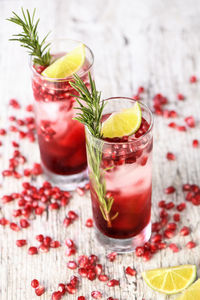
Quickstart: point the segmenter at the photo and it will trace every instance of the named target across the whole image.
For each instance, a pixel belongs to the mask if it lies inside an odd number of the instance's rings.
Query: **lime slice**
[[[43,76],[51,78],[65,78],[71,75],[79,70],[83,64],[85,60],[85,44],[81,44],[75,48],[64,56],[63,56],[59,58],[45,69],[42,73]]]
[[[111,138],[118,137],[128,136],[131,135],[136,132],[139,128],[141,124],[142,117],[142,113],[140,105],[137,101],[132,108],[127,109],[123,109],[122,111],[116,113],[112,113],[109,118],[105,121],[103,122],[102,127],[102,133],[103,137]]]
[[[146,283],[153,289],[162,293],[167,294],[175,294],[185,289],[195,280],[196,276],[196,266],[194,265],[183,265],[181,266],[174,267],[168,268],[156,269],[147,271],[142,274],[143,277]]]
[[[198,279],[195,283],[190,286],[184,293],[183,291],[183,294],[175,299],[176,300],[199,300],[200,298],[200,279]]]

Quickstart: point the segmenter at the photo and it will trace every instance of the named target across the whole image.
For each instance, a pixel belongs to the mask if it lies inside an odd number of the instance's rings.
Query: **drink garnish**
[[[35,19],[35,15],[36,9],[33,10],[33,13],[31,17],[29,10],[27,8],[26,13],[22,7],[21,9],[22,13],[22,17],[19,17],[14,11],[12,17],[8,19],[7,20],[12,22],[18,25],[22,28],[22,32],[18,34],[14,34],[12,39],[9,40],[14,41],[19,41],[22,47],[24,47],[28,49],[28,53],[33,57],[33,60],[34,64],[38,64],[40,65],[47,66],[49,65],[51,60],[51,56],[49,50],[50,43],[47,43],[46,40],[49,34],[49,32],[40,43],[37,29],[38,31],[38,24],[40,19],[39,18],[36,22]]]
[[[159,292],[166,294],[175,294],[180,292],[187,288],[194,281],[196,277],[196,266],[194,265],[180,265],[182,266],[178,266],[169,268],[164,268],[149,270],[143,273],[142,275],[146,283],[153,289]]]
[[[102,130],[101,132],[103,136],[103,137],[110,138],[129,136],[135,133],[140,127],[142,119],[142,113],[140,105],[137,101],[132,107],[127,109],[123,109],[122,111],[116,113],[112,113],[107,120],[103,122],[102,126]]]
[[[74,73],[78,71],[82,66],[85,60],[85,45],[81,43],[79,45],[71,51],[65,55],[59,58],[46,68],[42,73],[42,75],[51,78],[65,78],[72,75]]]
[[[100,139],[102,138],[101,127],[102,127],[101,122],[103,110],[105,106],[105,102],[101,100],[101,92],[97,91],[95,81],[91,77],[90,72],[89,75],[90,91],[81,79],[76,73],[74,76],[74,81],[70,82],[71,86],[80,94],[77,96],[75,96],[77,101],[80,106],[75,108],[78,109],[77,117],[75,119],[84,124],[93,136]],[[87,149],[89,153],[88,157],[90,168],[91,168],[90,177],[91,182],[92,182],[99,201],[99,206],[103,216],[107,223],[108,228],[112,226],[112,222],[118,215],[118,211],[115,215],[111,215],[111,210],[114,199],[112,196],[106,196],[106,185],[104,175],[104,169],[102,172],[101,167],[102,154],[103,140],[100,144],[98,148],[93,146],[88,140],[87,142]]]

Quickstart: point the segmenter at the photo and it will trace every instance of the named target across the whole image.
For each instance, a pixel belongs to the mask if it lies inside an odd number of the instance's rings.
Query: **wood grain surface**
[[[179,125],[184,125],[184,116],[193,115],[197,122],[196,128],[181,132],[171,129],[167,125],[171,120],[160,117],[155,117],[154,140],[154,155],[152,213],[152,221],[158,220],[159,211],[156,204],[162,199],[178,204],[185,200],[181,184],[188,182],[194,184],[200,184],[200,150],[192,147],[192,139],[200,138],[200,2],[196,0],[173,1],[145,0],[38,0],[20,1],[0,0],[0,128],[9,128],[8,117],[16,112],[19,118],[23,111],[14,111],[8,105],[9,99],[15,97],[24,105],[32,102],[32,95],[27,53],[16,43],[8,41],[12,33],[16,32],[16,26],[4,20],[11,16],[11,11],[18,11],[21,6],[31,9],[37,7],[37,14],[40,18],[40,29],[41,35],[51,30],[51,36],[77,39],[83,41],[93,50],[95,58],[95,76],[97,84],[104,97],[115,96],[131,96],[137,93],[137,89],[139,85],[145,86],[144,101],[152,107],[152,98],[157,93],[161,93],[169,99],[168,108],[177,110],[179,117],[175,120]],[[91,282],[85,279],[81,280],[81,285],[77,294],[64,296],[63,299],[76,299],[80,295],[85,295],[87,299],[92,299],[91,294],[92,290],[101,290],[104,300],[111,296],[120,300],[161,300],[174,298],[156,293],[146,286],[141,277],[141,272],[146,269],[190,263],[199,266],[200,236],[200,208],[187,203],[187,208],[182,214],[182,218],[179,228],[184,224],[190,227],[192,232],[189,237],[181,237],[177,234],[171,241],[177,243],[181,250],[174,254],[169,248],[158,253],[147,263],[133,254],[119,255],[114,263],[107,261],[105,249],[96,242],[93,228],[88,228],[84,225],[87,218],[91,217],[90,194],[81,197],[75,192],[67,208],[45,213],[31,221],[31,227],[16,233],[0,225],[0,300],[19,300],[38,299],[30,285],[32,278],[38,278],[46,288],[46,293],[40,298],[44,300],[51,299],[52,292],[56,290],[58,283],[68,281],[73,272],[66,268],[67,261],[71,259],[65,256],[64,239],[74,238],[78,246],[78,254],[97,254],[109,277],[120,280],[120,287],[110,288],[97,280]],[[26,238],[29,245],[36,245],[35,235],[41,233],[49,235],[61,242],[63,246],[58,249],[53,249],[48,253],[31,256],[27,254],[28,247],[19,248],[14,244],[17,239]],[[4,145],[0,149],[0,170],[6,169],[12,152],[11,141],[19,139],[13,132],[1,139]],[[21,184],[25,179],[1,179],[1,195],[21,191]],[[39,162],[38,144],[31,145],[25,140],[20,149],[29,159],[27,165],[31,166],[35,161]],[[80,219],[68,228],[63,228],[62,222],[69,209],[76,210]],[[12,209],[16,207],[16,203],[4,205],[0,202],[0,217],[4,216],[11,220]],[[177,188],[177,192],[171,196],[166,196],[163,189],[172,184]],[[124,272],[126,266],[134,267],[137,271],[137,277],[126,276]],[[192,239],[196,241],[197,247],[191,250],[186,249],[185,244]],[[167,151],[173,152],[178,159],[171,162],[167,161],[166,156]],[[199,80],[196,84],[189,84],[190,75],[196,75]],[[185,95],[185,101],[178,101],[176,95],[180,92]],[[39,185],[45,180],[41,177],[32,183]]]

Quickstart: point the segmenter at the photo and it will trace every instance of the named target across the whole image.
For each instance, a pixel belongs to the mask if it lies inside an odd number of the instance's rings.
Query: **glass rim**
[[[139,141],[140,141],[152,131],[154,123],[154,119],[153,114],[149,107],[142,101],[138,101],[133,99],[134,98],[126,97],[108,97],[110,98],[103,99],[102,102],[110,100],[114,100],[121,99],[130,100],[135,103],[135,102],[139,102],[141,105],[143,107],[149,112],[150,116],[151,119],[149,128],[148,129],[143,135],[136,139],[131,141],[117,142],[112,142],[103,140],[105,139],[95,137],[89,130],[87,126],[85,124],[85,128],[89,134],[95,140],[99,142],[102,142],[109,145],[120,144],[131,144],[136,143]]]
[[[50,40],[50,44],[51,43],[59,41],[69,41],[74,42],[78,44],[79,43],[83,44],[87,49],[89,52],[92,58],[92,61],[87,68],[87,69],[77,75],[79,75],[79,77],[83,77],[85,74],[89,72],[89,71],[92,67],[94,63],[94,55],[91,49],[86,44],[81,42],[82,41],[71,39],[57,38],[59,39],[56,39]],[[33,74],[42,79],[43,80],[54,82],[61,82],[68,81],[72,79],[73,79],[73,75],[67,76],[69,77],[61,78],[52,78],[43,76],[37,72],[33,66],[33,59],[30,55],[29,64],[31,71],[32,69]]]

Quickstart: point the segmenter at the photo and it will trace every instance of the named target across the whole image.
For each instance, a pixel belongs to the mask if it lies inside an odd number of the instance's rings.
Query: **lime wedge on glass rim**
[[[79,70],[83,64],[85,60],[85,45],[81,43],[79,45],[71,51],[69,52],[65,55],[61,57],[56,60],[43,71],[41,75],[50,78],[65,78],[72,75],[73,74]]]
[[[196,266],[194,265],[182,265],[180,266],[179,266],[168,268],[155,269],[147,271],[142,273],[143,278],[147,284],[148,285],[153,289],[159,292],[166,294],[175,294],[180,292],[187,288],[194,281],[196,277]]]
[[[107,120],[102,123],[102,128],[101,132],[103,136],[104,137],[111,138],[118,137],[129,136],[135,133],[139,128],[141,124],[142,118],[142,113],[140,105],[137,101],[131,108],[125,109],[119,112],[113,113],[109,116]]]

